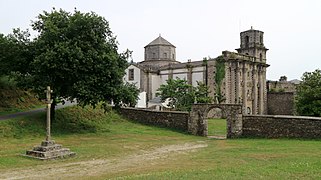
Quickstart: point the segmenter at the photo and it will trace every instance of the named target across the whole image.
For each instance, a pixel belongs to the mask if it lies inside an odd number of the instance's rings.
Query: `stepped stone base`
[[[49,141],[42,141],[41,146],[37,146],[32,149],[34,150],[27,150],[25,155],[22,156],[24,156],[38,159],[42,160],[46,160],[53,159],[70,157],[76,155],[76,153],[70,151],[70,149],[66,148],[62,148],[62,145],[58,144],[55,144],[55,141],[51,140]]]

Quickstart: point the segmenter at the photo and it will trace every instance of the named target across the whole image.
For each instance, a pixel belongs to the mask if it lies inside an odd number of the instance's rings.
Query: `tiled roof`
[[[175,46],[162,37],[160,36],[158,37],[157,38],[147,45],[145,47],[149,46],[160,45],[164,45],[171,46],[175,47]]]

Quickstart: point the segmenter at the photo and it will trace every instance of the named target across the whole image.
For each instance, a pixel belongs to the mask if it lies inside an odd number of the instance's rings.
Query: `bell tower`
[[[256,58],[256,62],[265,63],[266,63],[266,53],[268,50],[264,45],[264,37],[263,39],[264,32],[258,30],[254,30],[252,26],[251,29],[240,33],[241,42],[240,47],[241,48],[236,49],[238,53],[255,57]]]

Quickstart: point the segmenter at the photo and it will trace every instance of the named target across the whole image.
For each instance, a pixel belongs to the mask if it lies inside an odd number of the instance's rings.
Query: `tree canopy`
[[[35,90],[39,95],[43,95],[44,90],[47,86],[51,86],[53,92],[52,96],[54,100],[63,99],[76,99],[79,104],[84,106],[89,104],[94,106],[101,101],[112,101],[117,105],[122,101],[135,103],[138,95],[138,90],[129,85],[124,85],[122,79],[128,66],[127,59],[132,53],[128,50],[123,53],[118,53],[118,44],[114,35],[111,30],[107,21],[102,17],[93,12],[89,13],[82,13],[76,9],[71,13],[61,10],[52,9],[50,12],[45,11],[39,15],[32,23],[32,29],[38,33],[34,39],[30,41],[30,35],[26,32],[16,30],[9,37],[0,36],[0,42],[4,41],[8,44],[22,50],[18,52],[23,55],[13,58],[8,57],[7,59],[15,59],[19,68],[9,69],[14,72],[19,85]],[[131,94],[127,92],[134,90]],[[128,93],[131,97],[127,97]]]
[[[321,115],[321,70],[318,69],[313,72],[305,72],[302,77],[302,81],[297,88],[296,105],[297,112],[301,115],[311,116],[315,116],[320,117]]]
[[[30,35],[28,31],[22,31],[19,29],[14,29],[12,34],[10,34],[6,36],[2,34],[0,34],[0,65],[1,63],[0,70],[0,76],[3,75],[11,75],[9,74],[13,71],[27,72],[24,70],[26,70],[28,65],[28,61],[31,57],[32,52],[30,38],[29,40]]]
[[[160,99],[164,100],[170,97],[173,101],[171,105],[176,108],[175,109],[183,111],[189,111],[191,108],[192,104],[196,102],[199,103],[211,103],[212,99],[212,98],[208,96],[209,92],[208,88],[204,83],[200,82],[198,82],[198,86],[196,87],[191,86],[193,85],[188,84],[186,80],[184,79],[177,78],[175,79],[167,79],[166,84],[162,84],[158,90],[159,91],[158,95],[162,98]]]

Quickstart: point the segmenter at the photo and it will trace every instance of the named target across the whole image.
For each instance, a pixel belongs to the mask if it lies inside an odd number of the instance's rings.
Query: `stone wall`
[[[294,115],[295,110],[294,107],[294,93],[292,92],[268,92],[267,96],[267,100],[268,114],[271,115]]]
[[[248,116],[243,116],[243,131],[242,136],[249,137],[261,137],[276,138],[280,137],[309,138],[321,138],[321,118],[312,117],[294,116],[272,116],[268,115],[262,116],[246,115]]]
[[[188,124],[188,132],[194,135],[205,136],[209,135],[208,134],[208,123],[207,119],[211,113],[211,111],[216,109],[220,109],[222,116],[226,116],[227,124],[227,138],[236,138],[241,136],[242,134],[242,105],[240,104],[193,104]]]
[[[159,126],[160,127],[164,127],[171,128],[183,131],[188,131],[188,124],[189,114],[188,112],[168,111],[156,111],[143,109],[129,108],[121,108],[120,112],[121,112],[122,115],[130,120],[138,122],[143,124]]]

